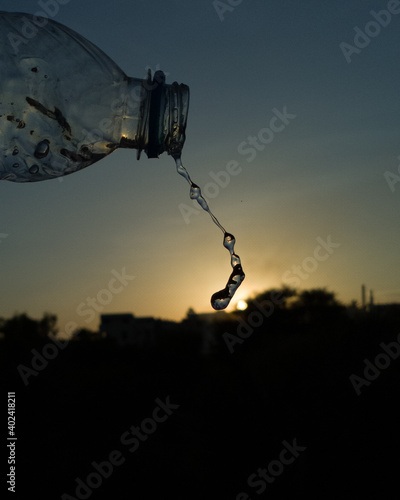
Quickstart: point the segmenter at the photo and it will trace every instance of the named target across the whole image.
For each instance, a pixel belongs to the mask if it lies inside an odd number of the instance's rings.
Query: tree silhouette
[[[53,314],[49,313],[44,313],[42,318],[38,323],[39,331],[39,335],[43,337],[54,336],[58,333],[58,329],[56,326],[57,322],[57,316]]]
[[[341,306],[340,302],[335,298],[335,292],[329,292],[324,288],[317,288],[315,289],[305,290],[298,294],[298,299],[293,303],[293,307],[303,307],[308,309],[317,308],[323,308],[334,307],[336,308]]]
[[[269,300],[278,308],[283,309],[287,307],[290,299],[297,296],[297,292],[296,289],[291,288],[284,286],[280,289],[273,288],[267,290],[256,296],[255,300],[261,302],[265,300]]]
[[[197,314],[193,308],[192,307],[188,307],[190,308],[187,310],[185,319],[190,320],[196,319],[197,315]]]
[[[294,301],[291,305],[291,310],[296,313],[297,320],[301,323],[308,323],[313,322],[317,325],[322,322],[326,325],[330,324],[332,326],[342,319],[346,309],[336,298],[334,292],[330,292],[323,288],[314,288],[316,289],[305,290],[298,294],[297,300]]]
[[[260,306],[266,308],[271,308],[276,312],[278,310],[285,310],[288,306],[290,300],[297,295],[296,290],[285,286],[280,289],[272,288],[258,294],[253,298],[246,299],[247,305],[246,311],[236,313],[242,317],[246,317],[253,311],[260,310]]]
[[[40,320],[31,319],[25,312],[20,314],[14,314],[14,316],[9,319],[2,319],[0,323],[0,328],[6,340],[12,343],[18,343],[33,344],[48,337],[50,335],[54,335],[58,332],[56,326],[57,320],[57,316],[45,312],[43,316]]]

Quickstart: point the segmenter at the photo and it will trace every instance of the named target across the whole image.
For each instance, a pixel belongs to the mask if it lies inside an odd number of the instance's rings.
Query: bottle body
[[[0,42],[2,49],[0,55],[0,179],[22,182],[45,180],[69,174],[86,167],[103,158],[119,147],[127,147],[145,151],[149,157],[156,157],[165,151],[172,155],[183,146],[184,141],[190,89],[185,85],[166,85],[163,72],[157,72],[152,82],[150,76],[146,79],[130,78],[106,55],[97,47],[70,29],[54,21],[25,14],[0,12]],[[27,38],[28,28],[32,37]]]

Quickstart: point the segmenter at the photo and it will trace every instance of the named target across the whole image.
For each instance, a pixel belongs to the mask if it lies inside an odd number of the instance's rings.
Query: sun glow
[[[246,309],[247,307],[247,302],[243,300],[239,300],[237,304],[237,309],[242,311]]]

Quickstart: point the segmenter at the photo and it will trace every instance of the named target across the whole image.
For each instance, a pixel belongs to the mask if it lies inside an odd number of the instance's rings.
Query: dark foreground
[[[9,498],[148,500],[178,499],[199,500],[316,498],[326,500],[378,500],[397,497],[399,488],[400,442],[400,356],[396,359],[398,325],[369,315],[355,321],[279,322],[279,318],[257,329],[230,354],[223,341],[207,357],[199,352],[198,337],[188,328],[157,340],[156,346],[143,348],[120,348],[108,342],[71,342],[34,376],[25,377],[26,385],[16,367],[32,367],[32,348],[2,341],[1,362],[7,376],[2,376],[3,428],[5,423],[7,390],[16,392],[16,494]],[[382,343],[391,346],[392,356],[382,356]],[[2,470],[8,472],[4,443]],[[34,347],[40,354],[46,344],[44,340]],[[3,471],[2,492],[8,493]]]

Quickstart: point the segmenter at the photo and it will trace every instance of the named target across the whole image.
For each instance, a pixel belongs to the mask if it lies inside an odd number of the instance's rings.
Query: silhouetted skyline
[[[28,334],[34,323],[25,317],[6,325],[7,337],[0,340],[1,383],[15,409],[17,439],[8,451],[17,455],[15,482],[17,494],[25,499],[32,490],[41,492],[41,498],[69,500],[93,494],[93,498],[123,500],[128,495],[145,499],[167,498],[203,500],[232,498],[246,500],[264,492],[270,497],[282,500],[298,496],[321,500],[329,487],[331,499],[371,498],[389,498],[397,484],[399,433],[398,425],[399,411],[394,397],[400,381],[397,365],[400,352],[399,311],[368,311],[344,308],[336,301],[333,293],[321,290],[307,290],[286,307],[293,298],[291,291],[270,290],[260,295],[235,317],[209,324],[206,319],[191,312],[182,324],[145,331],[149,324],[127,333],[137,337],[135,342],[120,342],[114,336],[95,339],[86,334],[72,342],[44,336],[10,338],[11,330]],[[51,332],[55,320],[48,314],[40,323],[42,334]]]

